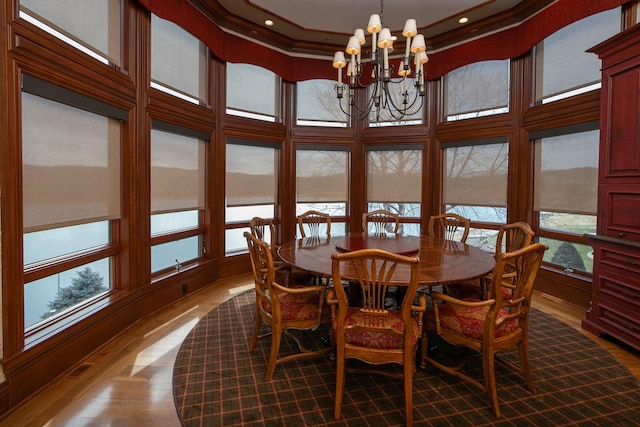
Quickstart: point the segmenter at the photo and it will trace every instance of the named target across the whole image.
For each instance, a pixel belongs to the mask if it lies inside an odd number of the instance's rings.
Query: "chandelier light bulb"
[[[390,30],[387,28],[383,28],[380,32],[379,37],[379,41],[378,39],[377,46],[380,48],[385,48],[391,46],[393,42],[392,39]]]
[[[416,20],[411,18],[406,20],[404,28],[402,34],[405,38],[414,37],[417,33],[417,27]]]
[[[382,28],[380,16],[377,14],[372,14],[370,17],[369,22],[367,27],[367,31],[372,34],[374,34],[380,32]]]
[[[424,37],[422,34],[418,34],[414,36],[410,49],[411,53],[418,53],[426,51],[426,46],[425,42]]]
[[[356,55],[360,53],[361,49],[361,45],[357,37],[355,36],[351,36],[347,45],[345,52],[350,55]]]
[[[429,60],[428,56],[426,52],[418,52],[420,53],[416,54],[416,62],[417,60],[420,64],[424,64],[428,62]]]
[[[338,51],[334,53],[333,66],[335,68],[342,68],[346,66],[346,62],[345,57],[343,52],[339,51]]]

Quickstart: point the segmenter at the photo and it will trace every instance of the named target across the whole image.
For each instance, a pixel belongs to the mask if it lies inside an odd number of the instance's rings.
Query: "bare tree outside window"
[[[478,117],[507,112],[509,108],[509,59],[499,61],[485,61],[461,67],[449,73],[443,77],[444,85],[444,108],[446,120],[450,121]]]
[[[422,150],[372,150],[367,152],[367,192],[368,210],[384,209],[396,213],[401,217],[420,217],[420,213],[423,177],[422,172]],[[401,222],[399,232],[405,234],[420,234],[419,225],[417,231],[412,224],[405,224]]]

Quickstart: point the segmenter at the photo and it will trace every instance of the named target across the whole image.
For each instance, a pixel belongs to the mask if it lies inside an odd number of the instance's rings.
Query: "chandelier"
[[[368,67],[365,75],[365,63],[362,59],[362,51],[366,42],[364,29],[356,29],[353,36],[351,36],[344,52],[339,51],[334,54],[333,67],[337,69],[336,95],[341,109],[345,114],[358,120],[366,119],[380,121],[382,112],[387,116],[386,120],[400,120],[419,111],[422,106],[425,92],[424,87],[424,65],[428,60],[424,36],[417,33],[416,19],[407,19],[402,34],[406,39],[406,47],[398,66],[397,77],[394,78],[394,66],[389,64],[390,55],[393,50],[393,38],[389,29],[383,27],[383,0],[380,4],[380,14],[371,14],[367,28],[372,40],[370,53],[371,83],[368,78]],[[369,90],[364,107],[356,101],[356,88],[363,88],[368,86]],[[348,109],[343,106],[344,90],[347,89]],[[346,67],[347,84],[343,83],[342,69]],[[350,61],[346,60],[345,53],[350,56]],[[412,79],[412,64],[414,75]]]

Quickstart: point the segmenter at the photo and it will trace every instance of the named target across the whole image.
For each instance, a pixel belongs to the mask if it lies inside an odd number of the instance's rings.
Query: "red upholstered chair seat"
[[[480,341],[482,341],[485,321],[489,306],[477,307],[466,307],[454,304],[442,304],[439,308],[439,316],[440,324],[442,328],[467,337]],[[500,322],[508,313],[503,308],[498,316],[497,326],[495,332],[495,337],[501,337],[509,334],[515,331],[518,327],[518,320],[514,319],[501,323]],[[476,299],[466,299],[466,301],[479,301]]]
[[[382,316],[363,313],[359,307],[350,307],[345,318],[345,339],[346,343],[365,347],[383,349],[398,349],[403,348],[402,332],[404,331],[401,312],[393,310],[388,312],[386,316]],[[350,332],[349,327],[357,325],[365,325],[374,321],[377,327],[387,327],[397,332],[401,336],[395,336],[389,333],[358,330]],[[413,331],[412,336],[412,345],[416,345],[421,334],[421,330],[416,319],[413,319],[412,326]]]
[[[318,317],[319,300],[320,294],[316,293],[307,293],[295,294],[279,291],[281,315],[282,316],[281,320],[284,322],[295,320],[307,320],[314,319]],[[270,303],[266,299],[261,302],[263,307],[269,314],[272,314],[272,309]]]

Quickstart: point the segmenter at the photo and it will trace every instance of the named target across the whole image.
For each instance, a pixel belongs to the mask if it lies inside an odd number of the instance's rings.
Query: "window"
[[[460,145],[454,144],[443,149],[443,202],[446,211],[458,214],[476,222],[502,224],[506,223],[507,205],[507,188],[508,144],[504,142],[485,143],[481,141],[470,145]],[[467,239],[467,243],[477,246],[494,250],[497,231],[478,228],[472,228]]]
[[[106,64],[121,65],[121,0],[88,0],[84,1],[68,0],[20,0],[20,17],[43,29],[56,37]]]
[[[541,236],[540,241],[548,245],[550,249],[545,254],[545,261],[556,264],[568,269],[591,272],[592,265],[591,250],[583,236],[584,233],[594,233],[596,229],[596,221],[599,133],[596,123],[589,123],[584,126],[596,129],[573,133],[556,135],[541,137],[535,140],[534,210],[537,217],[538,225],[537,235]],[[562,234],[566,235],[566,240],[557,237]]]
[[[601,76],[600,69],[600,59],[594,54],[585,51],[620,31],[620,20],[621,12],[618,8],[590,16],[565,27],[548,37],[537,45],[535,49],[536,103],[543,103],[550,102],[599,88]]]
[[[226,82],[227,114],[273,122],[279,117],[280,87],[280,78],[271,71],[254,65],[227,63]]]
[[[449,73],[443,77],[444,109],[446,120],[451,121],[502,113],[509,112],[509,74],[510,60],[494,60],[470,64],[459,68]]]
[[[47,318],[59,316],[109,290],[113,285],[112,269],[118,242],[114,241],[112,230],[118,223],[120,216],[120,156],[121,120],[89,110],[110,109],[81,95],[24,74],[22,100],[22,185],[23,203],[24,307],[25,328],[29,330]],[[112,108],[123,119],[127,113]]]
[[[347,127],[348,118],[346,114],[340,110],[335,88],[336,82],[329,80],[309,80],[296,83],[297,93],[297,124],[315,126],[342,127]]]
[[[226,221],[227,225],[225,245],[225,250],[227,254],[243,251],[247,252],[247,244],[242,232],[249,230],[247,226],[252,217],[274,218],[276,210],[278,182],[280,150],[277,145],[263,142],[236,138],[228,138],[226,148]]]
[[[373,107],[368,118],[368,127],[374,127],[408,125],[422,124],[424,97],[419,95],[419,90],[415,85],[415,78],[407,78],[405,79],[394,79],[388,86],[388,93],[381,98],[380,108]],[[369,102],[369,106],[373,105],[374,91],[376,87],[374,83],[367,88],[367,94]],[[407,108],[407,113],[404,117],[398,112],[398,108],[402,109]],[[408,94],[406,105],[402,94],[405,90]],[[393,113],[388,110],[390,108]]]
[[[420,231],[419,223],[409,223],[402,218],[420,218],[422,194],[422,150],[409,147],[403,149],[399,147],[384,149],[378,147],[367,150],[367,207],[368,211],[383,209],[399,214],[401,218],[400,234],[419,235]]]
[[[197,104],[206,102],[208,49],[202,42],[178,26],[153,14],[151,20],[151,69],[152,87],[156,88],[190,102]]]
[[[298,148],[296,152],[296,215],[299,215],[309,210],[315,210],[328,213],[332,216],[332,234],[343,235],[345,231],[344,222],[337,222],[333,217],[341,217],[346,218],[346,211],[348,195],[348,188],[349,152],[344,150],[310,149]]]
[[[151,135],[151,272],[153,273],[172,268],[179,270],[185,264],[202,256],[203,240],[203,231],[200,218],[205,206],[205,164],[206,142],[208,135],[192,136],[184,133],[194,133],[186,129],[182,129],[154,120]]]

